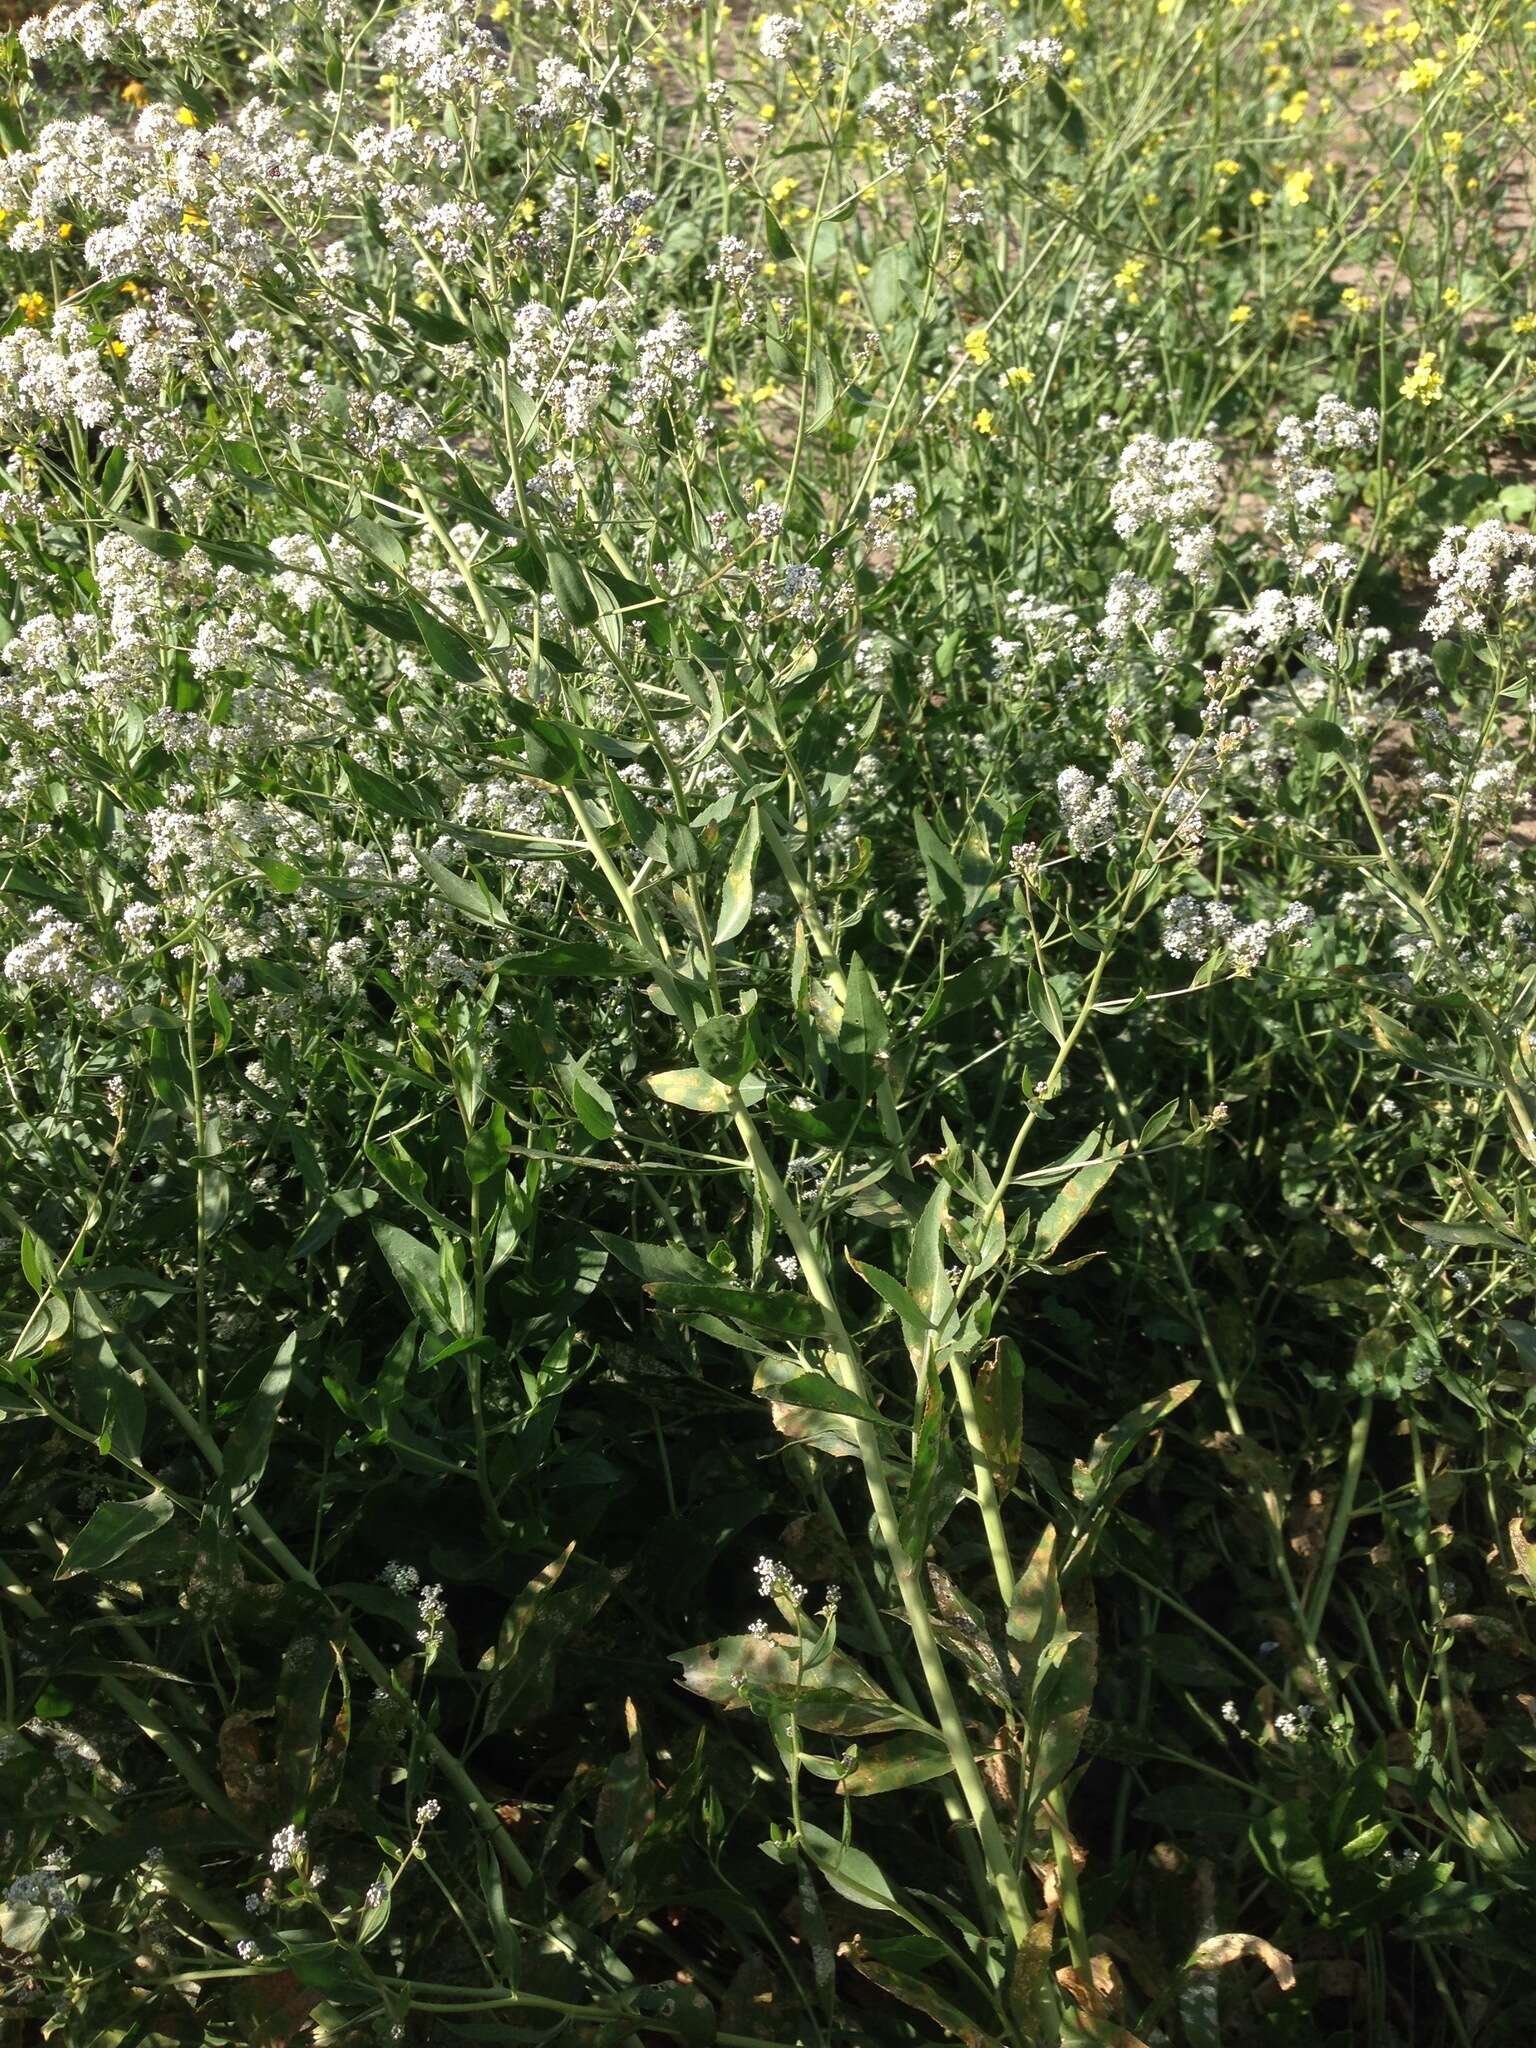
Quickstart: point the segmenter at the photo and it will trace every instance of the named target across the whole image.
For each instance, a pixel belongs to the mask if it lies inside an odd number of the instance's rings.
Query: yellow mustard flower
[[[1426,406],[1439,402],[1443,395],[1443,376],[1436,367],[1437,351],[1427,350],[1421,353],[1408,375],[1400,385],[1400,395],[1407,400]]]

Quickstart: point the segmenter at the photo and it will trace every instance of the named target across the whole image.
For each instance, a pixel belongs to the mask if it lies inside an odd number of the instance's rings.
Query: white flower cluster
[[[5,1905],[14,1908],[42,1907],[50,1918],[68,1917],[76,1911],[74,1898],[65,1882],[69,1868],[67,1854],[62,1850],[54,1850],[46,1854],[38,1867],[13,1879],[4,1892]]]
[[[1373,407],[1355,407],[1333,394],[1321,395],[1309,423],[1292,414],[1281,419],[1276,431],[1275,495],[1266,513],[1266,526],[1281,538],[1291,565],[1314,580],[1341,581],[1353,572],[1353,558],[1341,544],[1322,541],[1331,524],[1331,507],[1340,490],[1339,481],[1332,468],[1314,461],[1314,455],[1339,450],[1367,456],[1376,449],[1381,420]]]
[[[87,935],[81,926],[51,910],[39,909],[31,915],[28,936],[8,951],[0,969],[7,981],[26,988],[50,987],[86,1003],[101,1017],[111,1016],[125,999],[123,987],[114,977],[93,966],[86,958]]]
[[[303,1831],[290,1824],[278,1830],[272,1837],[269,1857],[270,1867],[274,1874],[281,1874],[291,1868],[296,1868],[307,1852],[307,1837]]]
[[[759,1593],[764,1599],[782,1597],[797,1605],[806,1598],[807,1589],[795,1581],[785,1567],[766,1555],[759,1558],[754,1568]]]
[[[1121,453],[1117,475],[1109,495],[1116,533],[1127,541],[1148,528],[1160,529],[1168,538],[1178,572],[1193,578],[1205,570],[1217,538],[1209,517],[1221,504],[1222,485],[1218,451],[1212,442],[1182,436],[1166,442],[1147,432],[1134,436]]]
[[[804,32],[803,24],[791,17],[781,14],[774,14],[763,17],[758,30],[758,48],[765,60],[771,63],[786,62],[792,56],[796,42]]]
[[[1096,784],[1083,770],[1069,766],[1061,771],[1056,780],[1057,798],[1070,845],[1077,854],[1089,854],[1113,839],[1118,819],[1118,805],[1115,791],[1107,784]]]
[[[1250,975],[1265,959],[1273,943],[1291,941],[1307,930],[1314,921],[1314,913],[1305,905],[1293,901],[1277,920],[1259,919],[1245,925],[1219,900],[1202,901],[1184,893],[1174,899],[1164,914],[1163,948],[1172,958],[1200,963],[1219,951],[1227,954],[1238,976]]]
[[[1528,611],[1536,594],[1536,535],[1492,518],[1473,527],[1457,526],[1447,530],[1430,562],[1430,572],[1437,580],[1436,601],[1425,617],[1426,631],[1443,639],[1457,633],[1476,635],[1495,632],[1516,613]]]

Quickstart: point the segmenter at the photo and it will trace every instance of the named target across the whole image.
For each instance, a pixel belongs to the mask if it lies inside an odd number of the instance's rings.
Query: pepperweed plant
[[[5,1242],[0,1632],[0,2042],[723,2044],[1514,2047],[1534,2029],[1536,1173],[1536,538],[1529,200],[1533,25],[1509,0],[1380,8],[1371,0],[811,0],[761,15],[701,0],[54,0],[0,42],[0,1226]]]

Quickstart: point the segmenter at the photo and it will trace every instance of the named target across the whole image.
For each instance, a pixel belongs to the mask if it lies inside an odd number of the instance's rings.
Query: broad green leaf
[[[477,876],[467,879],[458,876],[431,855],[420,851],[416,858],[437,894],[454,908],[476,923],[504,927],[511,923],[507,913]]]
[[[418,1319],[445,1333],[449,1330],[447,1306],[441,1291],[440,1264],[438,1252],[396,1225],[376,1220],[372,1225],[374,1237],[406,1299]]]
[[[739,1083],[750,1070],[756,1055],[750,1019],[736,1014],[708,1017],[695,1029],[693,1041],[694,1050],[703,1071],[729,1088]]]
[[[681,1682],[686,1688],[724,1708],[787,1709],[798,1724],[818,1732],[859,1736],[912,1728],[915,1718],[886,1694],[853,1659],[837,1648],[808,1668],[805,1644],[780,1634],[726,1637],[673,1654],[669,1660],[681,1666]]]
[[[737,937],[749,921],[753,899],[753,879],[760,838],[760,825],[756,807],[749,810],[733,850],[723,886],[714,939],[715,945],[722,945]]]
[[[925,1206],[912,1238],[906,1280],[907,1291],[930,1326],[936,1330],[942,1327],[953,1305],[954,1295],[945,1264],[945,1227],[950,1189],[941,1181],[934,1189]]]
[[[774,1386],[772,1390],[773,1400],[792,1406],[811,1409],[881,1424],[885,1419],[869,1400],[842,1387],[827,1375],[818,1373],[801,1373]]]
[[[1073,1471],[1073,1489],[1078,1498],[1085,1499],[1103,1490],[1110,1482],[1140,1441],[1198,1389],[1199,1380],[1190,1380],[1178,1384],[1129,1412],[1113,1428],[1096,1439],[1088,1460]]]
[[[954,1766],[947,1747],[941,1737],[914,1731],[903,1733],[878,1744],[860,1745],[855,1764],[838,1779],[836,1789],[842,1796],[868,1796],[899,1790],[948,1775]]]
[[[916,838],[925,873],[930,899],[947,917],[956,918],[963,915],[966,907],[966,890],[960,868],[947,844],[920,811],[913,811]]]
[[[107,1502],[99,1505],[68,1547],[55,1572],[55,1579],[64,1579],[86,1573],[101,1573],[170,1520],[175,1512],[173,1500],[158,1488],[141,1499],[124,1502]]]
[[[989,1471],[1000,1499],[1006,1497],[1015,1483],[1022,1454],[1024,1365],[1019,1349],[1010,1339],[999,1340],[992,1356],[975,1377],[975,1403],[978,1425]]]
[[[648,1077],[647,1085],[662,1100],[680,1107],[707,1113],[726,1114],[734,1108],[734,1091],[730,1085],[697,1068],[662,1071]]]
[[[1036,1259],[1050,1259],[1086,1215],[1099,1195],[1119,1168],[1127,1146],[1123,1143],[1115,1147],[1112,1154],[1079,1168],[1057,1193],[1037,1222],[1031,1252]]]
[[[890,1025],[875,985],[860,955],[855,953],[847,977],[847,993],[837,1034],[838,1050],[848,1058],[866,1065],[874,1063],[890,1042]]]
[[[464,1146],[463,1157],[466,1173],[472,1184],[478,1186],[502,1172],[511,1153],[512,1143],[502,1103],[493,1103],[490,1117],[471,1133]]]
[[[297,1340],[291,1333],[284,1341],[256,1393],[248,1399],[225,1447],[223,1478],[233,1504],[239,1506],[255,1497],[265,1470],[273,1432],[292,1377]]]
[[[595,623],[599,615],[598,601],[586,576],[571,556],[557,546],[546,544],[544,549],[550,588],[560,611],[570,624],[579,628],[589,627]]]
[[[744,1289],[723,1284],[711,1285],[684,1279],[652,1282],[648,1290],[659,1305],[678,1313],[693,1311],[734,1318],[750,1328],[763,1330],[782,1336],[827,1336],[829,1327],[825,1312],[807,1295]]]
[[[860,1974],[884,1992],[911,2007],[966,2048],[996,2048],[996,2027],[978,2024],[926,1980],[870,1954],[858,1936],[840,1951]],[[1131,2037],[1121,2036],[1128,2045]]]
[[[864,1852],[808,1823],[802,1823],[798,1836],[811,1859],[834,1890],[852,1903],[882,1911],[897,1911],[897,1904],[894,1893],[878,1864]]]

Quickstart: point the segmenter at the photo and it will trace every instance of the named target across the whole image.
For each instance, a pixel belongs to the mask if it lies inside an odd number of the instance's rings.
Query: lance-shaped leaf
[[[1082,1220],[1120,1165],[1126,1146],[1122,1142],[1109,1154],[1079,1168],[1058,1192],[1038,1220],[1031,1255],[1038,1259],[1049,1259]]]
[[[1110,1484],[1138,1443],[1196,1391],[1199,1381],[1191,1380],[1179,1384],[1133,1410],[1097,1439],[1087,1461],[1076,1466],[1073,1475],[1073,1491],[1079,1499],[1088,1499],[1103,1492]]]
[[[650,1283],[648,1290],[659,1305],[681,1314],[692,1311],[733,1318],[749,1327],[785,1336],[811,1337],[829,1335],[829,1323],[824,1311],[807,1295],[736,1288],[726,1284],[699,1283],[689,1280],[667,1280]]]
[[[1004,1498],[1014,1486],[1022,1456],[1024,1363],[1017,1346],[1008,1338],[998,1341],[993,1357],[978,1372],[975,1382],[975,1403],[978,1427],[987,1462],[999,1498]]]
[[[104,1503],[97,1507],[68,1548],[55,1573],[57,1580],[85,1573],[99,1573],[115,1563],[171,1519],[175,1503],[158,1488],[140,1500]]]
[[[784,1634],[730,1636],[673,1654],[671,1660],[681,1666],[681,1682],[687,1689],[729,1710],[745,1706],[765,1714],[777,1709],[789,1711],[798,1724],[814,1731],[857,1736],[912,1729],[923,1725],[881,1690],[854,1660],[835,1648],[811,1669],[804,1669],[809,1646]]]
[[[944,1257],[945,1243],[944,1231],[949,1195],[948,1185],[941,1183],[934,1190],[913,1233],[906,1279],[906,1289],[932,1329],[939,1330],[948,1316],[954,1301],[953,1289],[946,1270]]]
[[[852,1903],[881,1911],[898,1911],[895,1894],[880,1868],[867,1853],[806,1822],[799,1830],[799,1839],[806,1852],[833,1890]]]
[[[714,938],[716,945],[722,945],[739,935],[749,920],[753,898],[753,876],[760,839],[760,826],[757,812],[754,807],[748,813],[733,850],[723,886]]]
[[[942,1737],[912,1730],[879,1743],[860,1745],[853,1762],[837,1781],[836,1791],[843,1796],[871,1796],[902,1789],[947,1775],[953,1767],[953,1761]]]

